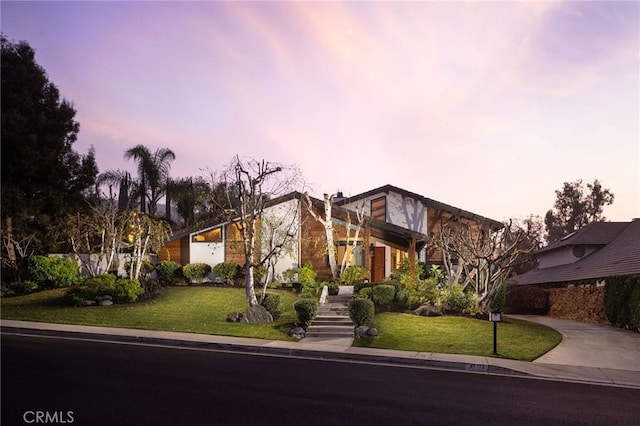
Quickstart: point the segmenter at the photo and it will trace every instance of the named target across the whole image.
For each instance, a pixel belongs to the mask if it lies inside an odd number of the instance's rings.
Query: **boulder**
[[[300,339],[304,338],[305,336],[305,332],[304,328],[300,327],[294,327],[289,331],[289,335],[295,338]]]
[[[421,316],[429,316],[427,317],[436,316],[442,316],[443,314],[439,309],[432,305],[426,304],[428,305],[423,305],[419,307],[415,310],[412,312],[416,315]]]
[[[369,332],[369,327],[367,326],[362,325],[357,327],[356,326],[355,333],[356,337],[362,337],[367,336],[368,330]]]
[[[94,300],[83,300],[80,305],[83,306],[94,306],[98,303]]]
[[[260,324],[265,323],[269,323],[273,322],[273,316],[261,305],[256,305],[248,308],[246,312],[245,312],[241,321],[248,323],[256,323]]]
[[[226,320],[228,322],[239,322],[242,320],[243,316],[241,313],[237,312],[232,312],[227,315]]]
[[[100,307],[101,306],[108,306],[113,305],[113,302],[110,300],[105,300],[107,299],[103,300],[98,303]]]
[[[371,327],[367,332],[367,336],[373,337],[378,336],[379,332],[378,331],[375,327]]]

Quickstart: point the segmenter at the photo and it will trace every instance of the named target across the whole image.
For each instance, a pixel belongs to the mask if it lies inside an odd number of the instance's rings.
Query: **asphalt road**
[[[640,414],[640,390],[468,373],[265,356],[36,337],[1,336],[2,426],[32,424],[120,425],[406,425],[414,424],[531,425],[582,424],[637,425]]]

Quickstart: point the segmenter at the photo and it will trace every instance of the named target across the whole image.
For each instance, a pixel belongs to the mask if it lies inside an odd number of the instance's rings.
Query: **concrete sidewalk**
[[[515,375],[526,377],[636,388],[640,390],[640,371],[632,371],[617,369],[518,361],[488,357],[379,349],[354,347],[342,339],[335,339],[300,342],[279,341],[173,332],[42,323],[7,320],[1,320],[0,325],[2,334],[15,334],[60,337],[135,344],[149,344],[173,347],[186,347],[204,350],[232,351],[244,353],[354,362],[375,363],[423,368],[433,368],[492,374]]]

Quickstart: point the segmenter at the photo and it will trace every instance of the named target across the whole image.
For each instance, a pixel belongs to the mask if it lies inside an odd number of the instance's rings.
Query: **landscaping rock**
[[[110,300],[105,300],[107,299],[103,300],[98,303],[100,307],[101,306],[108,306],[113,305],[113,302]]]
[[[306,333],[303,327],[294,327],[289,331],[289,335],[295,338],[300,339],[304,338]]]
[[[356,326],[355,333],[356,337],[362,337],[367,336],[368,330],[369,332],[369,327],[367,326],[362,325],[357,327]]]
[[[273,316],[261,305],[256,305],[248,308],[243,317],[241,321],[248,323],[256,323],[260,324],[265,323],[269,323],[273,322]]]
[[[228,322],[239,322],[241,321],[243,316],[241,313],[237,312],[232,312],[228,314],[226,320]]]
[[[371,337],[373,337],[378,336],[379,332],[378,331],[375,327],[371,327],[367,332],[367,335]]]
[[[439,309],[432,305],[423,305],[419,307],[415,310],[412,312],[416,315],[421,316],[433,317],[431,316],[442,316],[443,314]]]

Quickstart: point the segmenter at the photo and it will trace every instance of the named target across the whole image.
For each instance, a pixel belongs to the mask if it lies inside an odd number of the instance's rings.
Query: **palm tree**
[[[115,198],[115,194],[113,194],[113,189],[114,187],[118,188],[118,193],[117,210],[120,211],[131,209],[131,198],[138,196],[138,186],[136,180],[132,179],[132,178],[128,171],[119,170],[108,170],[98,175],[96,182],[96,186],[107,185],[109,189],[109,199]]]
[[[124,152],[126,159],[133,159],[137,162],[140,188],[140,210],[145,213],[146,207],[145,202],[148,201],[148,213],[152,216],[156,216],[157,204],[166,191],[166,186],[170,168],[170,162],[175,159],[175,155],[173,151],[167,148],[157,149],[153,155],[145,145],[138,145]]]

